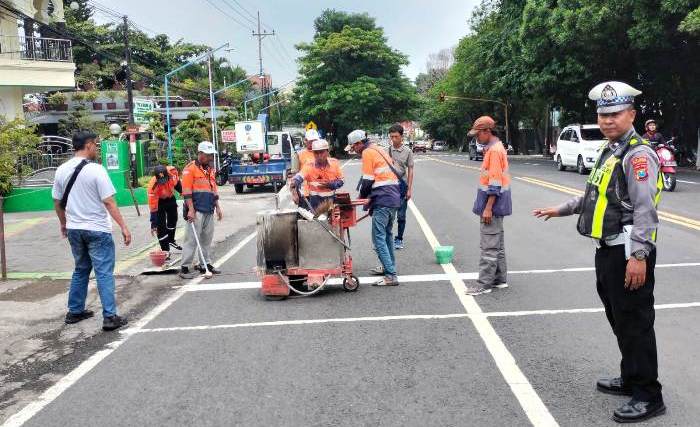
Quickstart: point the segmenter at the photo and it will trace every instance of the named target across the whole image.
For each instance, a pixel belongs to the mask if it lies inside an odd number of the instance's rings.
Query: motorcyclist
[[[654,146],[660,143],[664,143],[666,142],[663,136],[660,132],[657,132],[657,125],[654,119],[650,119],[645,122],[645,128],[646,132],[643,136],[644,139],[648,141]]]

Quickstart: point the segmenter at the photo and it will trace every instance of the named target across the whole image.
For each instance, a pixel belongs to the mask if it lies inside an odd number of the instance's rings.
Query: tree
[[[399,67],[408,63],[406,56],[388,46],[382,28],[377,27],[373,19],[366,14],[351,14],[327,9],[315,21],[316,34],[312,43],[302,43],[296,47],[305,54],[300,60],[300,80],[294,92],[297,99],[297,105],[305,122],[312,119],[323,129],[332,134],[340,141],[350,130],[361,127],[371,128],[382,123],[409,118],[418,104],[415,89],[403,75]]]
[[[203,141],[211,141],[209,122],[200,114],[196,113],[190,113],[177,127],[174,136],[175,140],[180,140],[183,144],[180,146],[176,145],[174,152],[174,164],[179,170],[183,169],[187,162],[195,158],[198,144]]]
[[[20,119],[15,119],[6,123],[0,116],[0,195],[6,196],[12,189],[14,178],[20,178],[28,174],[32,170],[26,165],[21,164],[21,157],[34,153],[41,140],[37,134],[35,127],[25,121]]]

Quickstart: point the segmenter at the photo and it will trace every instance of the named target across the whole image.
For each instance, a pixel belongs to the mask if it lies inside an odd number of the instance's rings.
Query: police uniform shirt
[[[655,199],[657,192],[657,178],[659,171],[659,162],[656,154],[651,147],[640,143],[630,147],[622,160],[622,165],[626,180],[628,197],[622,197],[622,207],[631,214],[633,226],[631,236],[630,254],[641,250],[648,255],[655,247],[654,234],[658,226],[658,217],[655,205]],[[623,149],[632,139],[643,140],[634,129],[630,129],[626,134],[617,141],[608,144],[609,149],[605,152],[601,164],[618,149]],[[577,196],[558,207],[559,215],[564,216],[582,213],[583,196]],[[624,196],[621,189],[617,188],[615,190],[620,196]]]

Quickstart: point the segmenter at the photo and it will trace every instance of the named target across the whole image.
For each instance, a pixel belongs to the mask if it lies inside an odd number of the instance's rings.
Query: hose
[[[300,295],[305,296],[309,296],[313,295],[317,293],[325,287],[331,276],[326,276],[322,284],[314,290],[307,292],[302,291],[298,290],[290,285],[288,278],[283,275],[280,271],[276,271],[285,284],[289,289],[291,291]]]

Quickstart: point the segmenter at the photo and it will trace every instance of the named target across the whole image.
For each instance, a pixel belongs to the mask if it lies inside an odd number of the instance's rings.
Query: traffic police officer
[[[632,124],[635,118],[634,97],[642,93],[625,83],[611,81],[599,84],[590,91],[589,98],[597,102],[598,124],[607,141],[588,179],[584,195],[576,197],[557,207],[534,210],[534,216],[546,219],[579,213],[577,228],[580,234],[594,239],[597,246],[595,261],[598,293],[604,305],[606,316],[616,336],[621,354],[621,377],[602,379],[597,382],[597,389],[603,393],[631,396],[631,401],[614,411],[613,419],[618,422],[637,422],[665,413],[665,409],[658,377],[657,353],[654,326],[654,271],[656,259],[657,208],[662,188],[658,159],[650,144],[637,134]]]

